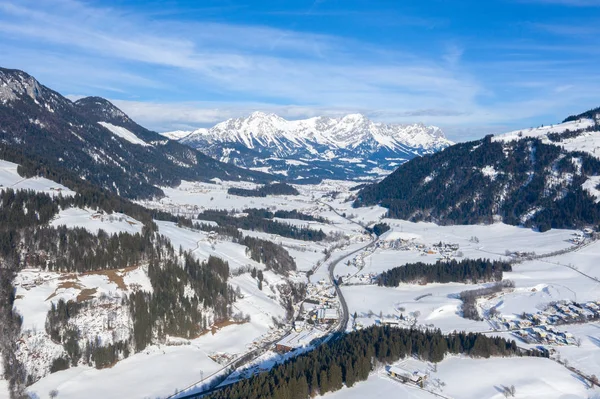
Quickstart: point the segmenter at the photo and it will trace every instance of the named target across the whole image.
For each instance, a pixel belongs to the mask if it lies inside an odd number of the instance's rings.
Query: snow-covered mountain
[[[164,136],[172,140],[180,140],[186,137],[192,133],[192,131],[177,130],[173,131],[161,133]]]
[[[198,181],[207,181],[213,178],[228,180],[250,180],[271,181],[272,177],[253,171],[249,171],[216,161],[200,152],[164,137],[139,125],[111,103],[101,97],[86,97],[73,102],[40,83],[33,77],[22,71],[0,68],[0,146],[5,160],[23,164],[26,160],[32,169],[29,173],[38,174],[51,168],[55,172],[59,170],[77,177],[87,182],[130,198],[144,198],[162,196],[162,187],[178,185],[181,180]],[[42,166],[40,170],[33,168],[33,164]]]
[[[534,226],[542,230],[550,228],[574,228],[596,226],[600,223],[600,108],[566,118],[561,124],[519,130],[496,136],[487,136],[481,140],[457,144],[430,157],[413,160],[404,164],[378,184],[367,186],[357,196],[356,206],[379,204],[389,208],[390,216],[404,219],[433,221],[444,224],[470,224],[489,223],[500,220],[508,224]]]
[[[343,178],[373,177],[389,172],[402,163],[417,156],[433,153],[453,144],[444,135],[440,128],[418,124],[399,125],[373,122],[364,115],[352,114],[340,118],[322,117],[290,121],[274,114],[254,112],[249,117],[230,119],[207,129],[199,129],[186,135],[182,132],[168,132],[163,135],[172,138],[181,135],[185,135],[181,142],[196,148],[217,159],[241,166],[287,175],[294,178],[332,177]]]

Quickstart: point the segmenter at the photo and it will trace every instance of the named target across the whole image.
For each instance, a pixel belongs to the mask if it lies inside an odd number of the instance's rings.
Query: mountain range
[[[214,178],[263,182],[271,181],[272,177],[261,172],[251,171],[217,161],[196,150],[160,135],[139,125],[107,100],[97,97],[82,98],[74,102],[41,84],[33,77],[22,71],[0,68],[0,152],[3,159],[24,165],[29,163],[33,174],[55,173],[68,174],[128,198],[144,198],[162,196],[161,187],[178,185],[181,180],[206,181]]]
[[[203,128],[188,132],[184,131],[166,132],[165,136],[195,148],[218,160],[253,169],[287,176],[292,179],[311,180],[325,178],[348,179],[374,178],[389,173],[399,165],[415,157],[436,152],[453,144],[445,136],[440,128],[418,124],[400,125],[374,122],[360,114],[351,114],[340,118],[320,117],[290,121],[271,113],[254,112],[250,116],[226,120],[208,129]]]

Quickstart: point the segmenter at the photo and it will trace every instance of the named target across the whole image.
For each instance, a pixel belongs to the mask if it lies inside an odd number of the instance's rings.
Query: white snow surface
[[[423,365],[423,371],[430,372],[429,381],[443,382],[445,386],[439,387],[431,383],[427,389],[432,390],[435,394],[402,383],[387,376],[385,370],[381,369],[371,374],[367,381],[358,383],[350,389],[346,388],[319,397],[330,399],[398,398],[432,399],[439,398],[436,394],[446,398],[475,399],[503,399],[502,387],[515,385],[516,398],[563,399],[587,399],[599,391],[590,391],[583,382],[573,377],[570,371],[548,359],[536,358],[504,358],[474,359],[458,357],[449,357],[438,364],[436,373],[430,365]]]
[[[582,188],[595,198],[596,203],[600,202],[600,190],[596,187],[600,186],[600,176],[591,176],[582,184]]]
[[[178,140],[182,139],[186,137],[192,133],[192,131],[179,130],[175,130],[175,131],[164,132],[160,134],[172,140]]]
[[[97,122],[102,126],[109,130],[113,134],[126,140],[134,144],[144,146],[150,146],[150,145],[138,137],[132,132],[127,129],[120,126],[117,126],[107,122]]]
[[[7,188],[15,190],[32,190],[36,192],[45,193],[54,196],[56,195],[71,196],[75,195],[75,192],[60,184],[48,179],[41,177],[24,178],[18,174],[17,169],[19,165],[5,160],[0,160],[0,189]]]
[[[336,148],[355,148],[368,139],[372,139],[381,146],[391,149],[398,149],[407,146],[426,149],[438,149],[452,144],[439,128],[420,124],[398,125],[373,122],[363,115],[359,114],[350,114],[341,118],[315,117],[303,120],[288,121],[281,117],[274,114],[266,114],[262,112],[254,112],[249,117],[232,119],[222,122],[209,129],[199,129],[191,133],[185,140],[191,142],[201,140],[206,140],[210,142],[235,142],[243,144],[249,148],[254,148],[258,144],[264,146],[273,145],[283,150],[288,142],[294,145],[302,145],[310,149],[316,144],[327,145]]]
[[[495,136],[491,139],[494,141],[507,142],[524,138],[535,138],[539,139],[546,144],[550,144],[560,146],[569,151],[578,151],[585,152],[597,158],[600,158],[600,132],[596,131],[587,132],[583,133],[576,137],[565,139],[559,142],[554,142],[548,139],[548,134],[553,133],[562,133],[568,130],[573,131],[588,128],[594,126],[594,120],[590,119],[578,119],[580,120],[553,125],[519,130]]]
[[[84,228],[93,233],[97,233],[100,229],[109,234],[127,233],[132,234],[141,233],[142,223],[126,215],[119,213],[107,214],[89,209],[73,208],[69,208],[60,211],[58,215],[51,221],[50,226],[56,226],[64,225],[70,228],[77,227]]]
[[[220,258],[229,263],[230,270],[235,270],[241,267],[251,266],[260,269],[264,269],[264,265],[258,263],[249,258],[246,254],[246,247],[229,241],[220,239],[214,240],[209,240],[209,234],[205,232],[178,227],[174,222],[155,221],[159,228],[160,233],[170,239],[176,251],[180,246],[185,250],[190,251],[198,259],[202,261],[207,260],[211,256],[215,256]]]

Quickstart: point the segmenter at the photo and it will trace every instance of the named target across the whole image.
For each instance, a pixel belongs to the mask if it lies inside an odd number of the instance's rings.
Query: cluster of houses
[[[302,329],[304,325],[309,324],[320,326],[327,328],[332,324],[339,320],[339,304],[336,298],[336,293],[334,288],[330,284],[319,282],[323,289],[320,291],[313,291],[313,295],[310,294],[312,290],[308,290],[309,294],[304,303],[295,324],[295,329]]]
[[[579,303],[571,301],[552,302],[544,311],[533,314],[524,313],[519,320],[506,320],[505,325],[510,330],[532,326],[545,325],[552,325],[571,324],[585,322],[600,319],[600,301],[591,301],[584,303]]]
[[[582,231],[578,231],[574,232],[569,240],[569,241],[575,245],[581,245],[585,243],[587,239],[594,238],[596,233],[592,230],[594,229],[587,228]]]
[[[512,320],[501,319],[501,326],[514,333],[514,335],[529,343],[534,343],[560,345],[569,345],[576,344],[576,340],[570,333],[558,331],[554,326],[587,322],[600,319],[600,301],[592,301],[584,303],[578,303],[570,301],[562,301],[550,304],[544,311],[533,314],[524,313],[521,318]]]
[[[366,258],[371,255],[378,249],[384,250],[405,251],[419,251],[422,256],[433,255],[439,255],[439,259],[443,261],[450,261],[456,257],[460,257],[459,251],[460,247],[459,244],[439,242],[430,246],[420,243],[415,242],[415,238],[409,239],[400,238],[396,239],[390,239],[378,241],[374,246],[356,255],[353,259],[348,261],[347,265],[356,267],[361,271],[366,265]],[[373,273],[349,273],[342,277],[344,284],[351,285],[366,285],[377,284],[379,274]]]
[[[460,248],[459,244],[453,243],[447,243],[441,242],[431,245],[415,242],[416,238],[412,238],[408,239],[404,238],[400,238],[396,239],[391,239],[379,241],[375,248],[402,251],[420,251],[421,255],[440,255],[441,260],[449,260],[457,256]]]
[[[523,341],[530,344],[555,345],[577,345],[576,339],[570,332],[558,331],[554,326],[543,326],[534,326],[516,331],[512,333]]]
[[[310,283],[307,286],[307,295],[293,324],[292,331],[286,336],[275,344],[275,348],[277,352],[284,353],[309,345],[313,340],[322,336],[329,330],[331,326],[338,322],[340,316],[339,311],[339,304],[337,300],[335,288],[327,281],[323,279],[316,284]]]

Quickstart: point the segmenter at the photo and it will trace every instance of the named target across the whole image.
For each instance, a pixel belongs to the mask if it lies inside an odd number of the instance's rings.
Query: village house
[[[388,374],[392,377],[400,380],[405,383],[412,383],[418,385],[422,387],[425,382],[427,378],[427,375],[419,371],[412,371],[396,366],[391,366],[388,370]]]

